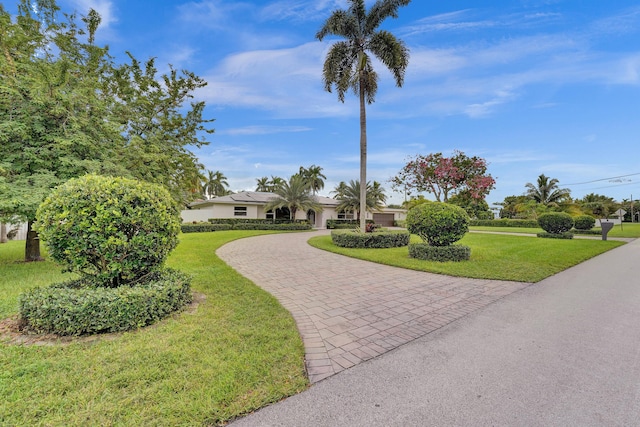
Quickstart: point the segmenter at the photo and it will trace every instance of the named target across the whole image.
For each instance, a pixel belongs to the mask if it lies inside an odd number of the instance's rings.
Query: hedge
[[[207,221],[212,224],[228,224],[232,225],[241,224],[248,224],[246,223],[255,224],[290,224],[294,223],[299,224],[309,224],[309,221],[305,220],[274,219],[254,218],[211,218]]]
[[[220,224],[202,223],[192,224],[186,223],[181,225],[181,229],[182,233],[208,232],[229,230],[233,227],[229,224]]]
[[[234,224],[224,223],[213,223],[182,224],[181,229],[183,233],[206,232],[233,230],[280,230],[284,231],[297,230],[309,230],[313,227],[307,222],[285,223],[259,222],[254,223],[248,222],[243,222]]]
[[[503,218],[505,219],[481,220],[471,220],[469,225],[472,226],[500,227],[510,227],[533,228],[539,228],[538,222],[535,220],[509,219]]]
[[[431,246],[425,243],[415,243],[409,245],[409,254],[411,258],[440,262],[455,261],[455,262],[469,260],[470,258],[471,251],[470,247],[462,245],[435,246]]]
[[[573,228],[575,229],[570,230],[571,233],[585,235],[598,235],[598,236],[602,235],[602,231],[600,229],[596,230],[584,230]]]
[[[568,232],[557,233],[553,233],[545,232],[537,233],[537,237],[543,238],[564,239],[573,239],[574,235],[572,232]]]
[[[328,219],[326,222],[326,229],[353,229],[359,227],[360,223],[357,219],[350,220],[332,219]],[[367,219],[366,222],[367,224],[375,222],[371,219]]]
[[[333,243],[338,246],[348,248],[387,248],[407,246],[411,235],[406,231],[389,231],[365,233],[348,230],[332,230],[331,235]]]
[[[192,300],[189,276],[176,270],[166,268],[149,274],[145,283],[130,286],[125,285],[114,288],[94,287],[90,281],[81,279],[53,285],[48,287],[31,289],[20,296],[19,303],[21,322],[27,330],[40,333],[53,333],[61,335],[77,335],[123,331],[145,326],[155,322],[180,309]]]

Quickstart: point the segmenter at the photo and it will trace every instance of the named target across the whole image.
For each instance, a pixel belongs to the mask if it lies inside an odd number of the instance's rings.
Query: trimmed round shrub
[[[446,203],[436,202],[430,202],[418,205],[408,211],[406,220],[408,231],[421,237],[423,241],[431,246],[447,246],[461,239],[468,230],[470,220],[465,210],[460,207]]]
[[[568,231],[572,229],[574,225],[574,221],[572,217],[568,213],[560,212],[551,212],[540,215],[538,219],[538,223],[541,228],[548,233],[555,234],[560,234]]]
[[[574,228],[578,230],[591,230],[595,225],[595,220],[596,219],[591,216],[587,215],[581,215],[574,218]]]
[[[138,281],[161,265],[178,242],[177,236],[180,230],[179,209],[166,189],[160,186],[130,179],[88,175],[83,177],[70,180],[53,191],[40,206],[37,212],[36,229],[44,241],[51,257],[63,266],[65,271],[76,272],[86,277],[93,277],[96,282],[104,286],[113,287]]]
[[[454,261],[464,261],[470,259],[471,250],[470,247],[462,245],[432,246],[424,243],[409,244],[409,254],[411,258],[441,262]]]
[[[125,285],[115,288],[96,287],[94,281],[83,279],[53,285],[49,287],[32,289],[22,294],[19,300],[21,319],[25,328],[32,332],[45,333],[53,333],[61,335],[77,335],[123,331],[145,326],[163,318],[191,302],[190,279],[186,274],[168,268],[152,272],[144,283],[132,286]]]
[[[387,248],[408,246],[411,235],[405,231],[380,231],[365,233],[352,230],[333,230],[331,233],[332,242],[337,246],[348,248]]]

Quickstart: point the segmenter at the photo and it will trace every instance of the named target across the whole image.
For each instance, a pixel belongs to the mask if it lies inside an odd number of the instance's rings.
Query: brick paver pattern
[[[329,233],[325,230],[310,233],[276,234],[237,240],[218,248],[217,255],[244,276],[276,297],[294,317],[304,344],[306,357],[305,363],[310,382],[314,383],[359,363],[377,356],[442,327],[509,294],[527,287],[529,283],[451,277],[387,266],[350,258],[313,248],[306,242],[310,237]]]

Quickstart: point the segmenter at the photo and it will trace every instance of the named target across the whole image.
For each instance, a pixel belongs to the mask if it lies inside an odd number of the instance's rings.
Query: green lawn
[[[399,267],[454,276],[532,282],[536,282],[620,245],[625,243],[615,241],[543,239],[534,237],[472,233],[467,233],[459,243],[472,247],[471,260],[463,262],[447,262],[443,263],[413,259],[409,257],[407,247],[384,249],[351,249],[338,247],[333,244],[330,236],[313,237],[309,242],[312,246],[322,249],[356,258]],[[417,243],[422,241],[414,234],[411,241]]]
[[[640,223],[624,223],[621,225],[615,225],[613,229],[608,233],[608,237],[640,238]],[[477,226],[472,226],[468,229],[478,231],[501,232],[536,234],[544,231],[540,228],[531,228],[509,227],[499,227]],[[598,228],[594,228],[594,230],[600,230],[599,226]]]
[[[274,298],[238,274],[215,256],[215,249],[233,239],[266,233],[253,231],[228,231],[224,232],[184,234],[180,236],[181,243],[171,256],[168,264],[192,274],[194,290],[207,296],[194,313],[181,313],[148,328],[90,342],[45,346],[0,344],[0,425],[45,425],[49,426],[120,425],[215,425],[304,390],[308,385],[304,369],[304,348],[292,317]],[[19,261],[23,255],[23,241],[0,245],[0,319],[17,313],[17,299],[20,292],[33,286],[44,285],[62,279],[59,268],[50,262],[24,264]]]

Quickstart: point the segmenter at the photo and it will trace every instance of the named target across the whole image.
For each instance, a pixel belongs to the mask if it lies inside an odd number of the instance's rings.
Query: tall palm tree
[[[378,76],[373,68],[370,53],[383,63],[392,73],[398,87],[402,87],[405,72],[409,59],[409,52],[403,42],[386,30],[378,30],[379,25],[388,17],[398,18],[398,8],[409,4],[411,0],[377,0],[367,13],[364,0],[347,0],[349,6],[346,10],[340,9],[333,12],[316,35],[316,39],[323,40],[326,35],[334,35],[346,39],[334,43],[330,49],[325,60],[323,70],[323,79],[325,88],[329,93],[335,85],[339,101],[344,102],[344,94],[351,88],[359,96],[360,104],[360,182],[366,182],[366,149],[367,145],[366,126],[366,103],[373,103],[376,95]],[[366,186],[362,186],[361,191],[360,223],[361,229],[365,230]]]
[[[320,190],[324,188],[324,181],[326,177],[322,172],[323,168],[312,164],[309,168],[305,168],[301,166],[299,173],[305,180],[310,187],[314,195]]]
[[[330,192],[335,194],[334,198],[337,199],[345,194],[347,190],[347,185],[345,181],[342,181]]]
[[[349,184],[339,189],[336,186],[336,199],[340,202],[336,208],[337,212],[354,212],[359,218],[362,210],[360,181],[356,180],[350,180]],[[379,211],[383,208],[386,197],[384,190],[379,183],[374,181],[374,184],[368,183],[367,186],[365,205],[365,217],[367,212]]]
[[[290,210],[290,219],[295,219],[296,212],[299,210],[319,212],[323,209],[311,193],[310,188],[302,177],[298,174],[291,176],[288,182],[283,180],[283,183],[273,192],[277,195],[264,206],[265,212],[286,207]]]
[[[271,187],[270,186],[268,177],[261,177],[263,178],[256,179],[257,185],[256,190],[254,191],[261,192],[269,192]]]
[[[537,180],[536,185],[529,183],[525,184],[527,191],[526,195],[537,202],[546,206],[555,205],[567,198],[570,194],[570,190],[557,188],[559,182],[556,178],[550,179],[543,174],[541,174]]]
[[[222,172],[218,171],[213,172],[211,171],[207,171],[207,176],[206,181],[204,187],[204,191],[206,195],[210,198],[216,197],[223,196],[229,193],[228,186],[227,178]]]

